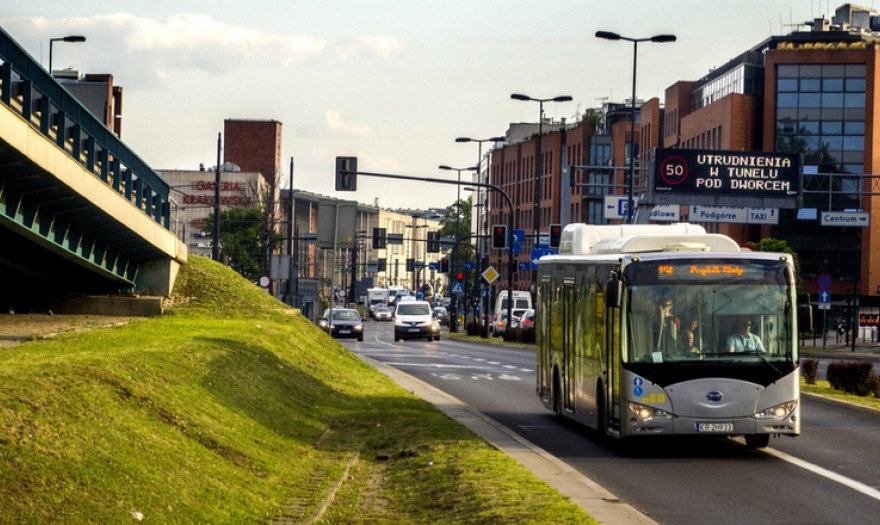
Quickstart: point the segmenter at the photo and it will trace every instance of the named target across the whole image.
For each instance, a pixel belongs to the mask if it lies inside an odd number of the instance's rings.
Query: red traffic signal
[[[462,281],[464,277],[464,274],[461,272],[460,271],[457,275],[457,279],[460,281]]]
[[[552,249],[558,248],[560,244],[562,228],[562,224],[551,224],[549,231],[549,247]]]
[[[494,225],[492,228],[492,247],[496,249],[501,248],[505,248],[507,244],[507,225]]]
[[[440,262],[440,267],[439,272],[442,273],[448,273],[449,271],[449,259],[443,258]]]

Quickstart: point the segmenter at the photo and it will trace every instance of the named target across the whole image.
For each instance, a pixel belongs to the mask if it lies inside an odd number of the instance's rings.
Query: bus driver
[[[728,352],[766,352],[760,337],[750,332],[751,326],[751,321],[747,318],[743,317],[738,320],[738,331],[728,338],[726,346]]]

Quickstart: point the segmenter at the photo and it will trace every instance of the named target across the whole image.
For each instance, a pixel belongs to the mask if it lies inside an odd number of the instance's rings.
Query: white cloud
[[[405,46],[401,40],[393,37],[381,36],[365,36],[360,38],[342,43],[334,46],[334,50],[337,56],[342,60],[363,55],[372,55],[385,58],[402,49]]]
[[[325,51],[327,45],[324,39],[307,35],[289,35],[270,33],[228,24],[206,15],[184,13],[173,15],[161,20],[146,18],[124,13],[116,13],[87,18],[81,17],[50,19],[40,17],[2,20],[4,26],[13,28],[17,39],[43,41],[58,34],[88,34],[88,50],[93,53],[100,53],[102,68],[124,78],[128,87],[134,87],[124,72],[146,85],[152,84],[176,72],[201,71],[211,74],[225,74],[247,65],[291,66],[317,58]],[[152,72],[152,78],[148,78],[144,71]],[[110,49],[124,52],[107,53]]]
[[[376,132],[368,126],[346,123],[342,118],[339,111],[335,110],[327,110],[325,113],[325,123],[327,128],[335,135],[342,135],[361,138],[375,138]]]

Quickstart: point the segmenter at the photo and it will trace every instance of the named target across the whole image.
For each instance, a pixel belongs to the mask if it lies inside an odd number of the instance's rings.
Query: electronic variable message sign
[[[800,157],[796,154],[769,152],[677,149],[657,149],[655,153],[652,189],[655,199],[683,204],[734,204],[730,200],[737,201],[737,205],[758,207],[765,206],[795,208],[801,192],[801,177]]]

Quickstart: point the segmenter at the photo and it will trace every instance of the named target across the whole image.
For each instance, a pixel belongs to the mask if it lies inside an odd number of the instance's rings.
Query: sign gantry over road
[[[741,151],[674,149],[657,148],[654,152],[652,180],[647,196],[650,203],[666,203],[716,205],[731,205],[741,207],[797,209],[802,192],[802,175],[799,155],[790,153]]]

